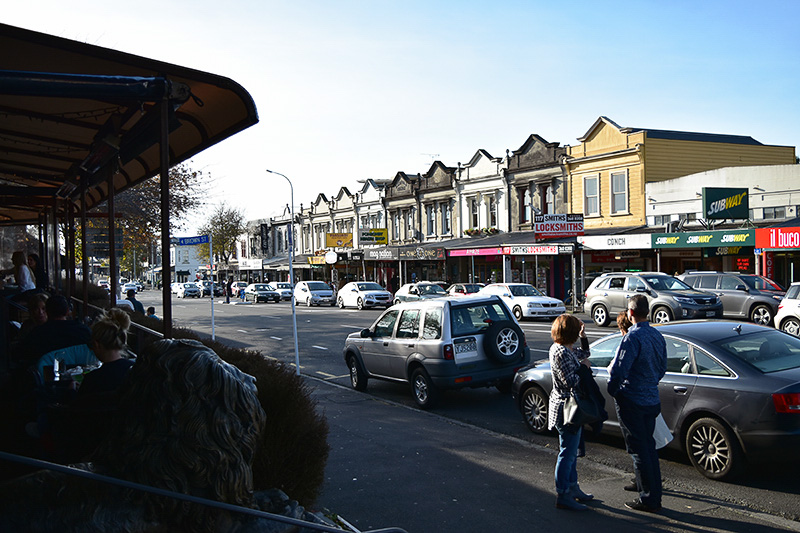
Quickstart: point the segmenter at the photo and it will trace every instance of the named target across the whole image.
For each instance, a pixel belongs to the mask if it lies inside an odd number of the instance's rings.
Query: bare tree
[[[247,229],[243,211],[227,206],[223,201],[214,211],[207,221],[199,230],[200,234],[212,236],[213,252],[227,266],[235,251],[237,240]],[[208,256],[209,251],[208,244],[199,245],[199,256]]]

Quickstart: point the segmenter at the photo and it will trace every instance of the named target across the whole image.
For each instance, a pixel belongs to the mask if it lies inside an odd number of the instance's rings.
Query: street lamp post
[[[293,233],[294,225],[293,192],[293,185],[290,179],[284,174],[267,169],[266,172],[278,175],[286,179],[290,186],[290,214],[291,218],[288,237],[289,251],[289,268],[290,282],[293,293],[295,282],[293,272],[293,256],[294,242]],[[296,314],[296,307],[294,295],[292,293],[291,304],[292,311],[293,331],[295,356],[296,370],[298,377],[300,374],[300,367],[298,341]]]

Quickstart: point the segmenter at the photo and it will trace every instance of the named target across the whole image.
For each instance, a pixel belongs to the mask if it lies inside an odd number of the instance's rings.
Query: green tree
[[[234,253],[237,240],[247,229],[244,214],[241,210],[227,206],[223,201],[214,211],[204,225],[199,228],[200,234],[211,236],[214,255],[219,258],[227,266]],[[209,252],[208,244],[199,245],[199,255],[208,257]]]

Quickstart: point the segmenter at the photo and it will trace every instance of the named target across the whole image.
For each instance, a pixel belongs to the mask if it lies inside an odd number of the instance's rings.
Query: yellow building
[[[646,208],[645,183],[676,178],[695,173],[719,168],[737,166],[781,165],[796,163],[794,147],[765,145],[750,137],[742,136],[621,127],[602,115],[579,140],[580,144],[567,147],[567,155],[564,160],[569,184],[568,194],[570,213],[584,213],[585,229],[638,226],[645,225]],[[715,184],[698,184],[698,192],[701,187]]]

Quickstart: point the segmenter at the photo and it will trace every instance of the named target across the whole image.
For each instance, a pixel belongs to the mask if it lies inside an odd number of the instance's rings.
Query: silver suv
[[[370,328],[349,335],[346,340],[343,354],[350,373],[352,387],[359,391],[365,391],[370,378],[409,383],[415,401],[420,408],[426,409],[435,405],[440,390],[496,386],[502,392],[509,392],[515,372],[530,361],[530,352],[523,333],[506,305],[497,296],[430,299],[398,304],[385,311]]]
[[[678,277],[694,288],[714,293],[722,300],[724,316],[748,319],[761,325],[770,325],[777,312],[780,302],[784,295],[784,291],[772,281],[762,276],[737,272],[699,271],[689,271]]]
[[[615,272],[604,274],[595,279],[585,293],[584,311],[589,314],[598,326],[604,326],[613,321],[619,312],[627,309],[628,301],[634,294],[642,294],[649,300],[650,320],[656,323],[664,323],[679,319],[722,318],[722,304],[719,297],[711,293],[694,289],[675,277],[659,272]]]

